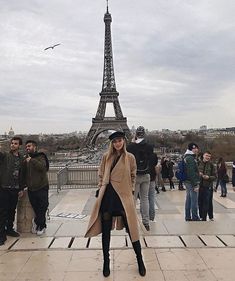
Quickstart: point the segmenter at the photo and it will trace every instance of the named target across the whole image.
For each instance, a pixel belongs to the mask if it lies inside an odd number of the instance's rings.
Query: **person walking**
[[[219,184],[218,172],[219,166],[219,165],[217,160],[216,167],[217,178],[216,183],[214,188],[214,192],[217,192]]]
[[[173,180],[174,174],[173,169],[174,163],[171,159],[167,157],[163,157],[161,161],[162,169],[161,174],[162,172],[162,177],[165,184],[166,180],[168,180],[169,181],[170,189],[175,189],[174,184],[172,178]],[[165,191],[167,191],[166,190],[162,190]],[[165,189],[165,187],[163,188]]]
[[[135,190],[134,194],[137,201],[138,194],[140,199],[140,209],[143,225],[148,232],[150,230],[149,221],[149,197],[150,175],[150,162],[153,152],[153,147],[145,141],[145,130],[143,126],[139,126],[136,130],[136,134],[135,138],[133,142],[127,146],[127,151],[131,153],[135,156],[137,167],[137,172]]]
[[[167,159],[166,157],[162,157],[161,160],[160,164],[161,166],[161,178],[163,183],[162,187],[162,191],[165,192],[166,192],[165,184],[166,180],[167,178],[168,180],[168,172]]]
[[[218,171],[217,169],[219,184],[221,188],[221,193],[220,197],[226,197],[227,195],[227,189],[226,182],[225,178],[227,174],[227,169],[226,164],[223,158],[221,157],[220,157],[217,164],[218,166]]]
[[[19,151],[20,147],[22,144],[22,139],[19,137],[12,137],[10,144],[10,152],[0,152],[0,246],[4,245],[5,241],[7,240],[7,236],[18,237],[21,235],[18,232],[14,230],[14,223],[17,203],[18,201],[18,197],[21,197],[23,194],[23,186],[21,170],[22,165],[23,161],[23,155]]]
[[[141,276],[145,276],[146,270],[142,257],[141,250],[141,245],[139,239],[138,223],[137,216],[133,194],[135,189],[136,171],[136,163],[135,158],[132,154],[127,152],[126,147],[125,133],[118,131],[109,136],[110,144],[107,152],[103,156],[99,170],[99,177],[98,192],[96,193],[97,199],[92,211],[85,237],[92,237],[102,233],[103,266],[103,275],[107,278],[110,274],[110,257],[109,255],[111,230],[113,225],[119,230],[125,227],[130,237],[137,258],[139,273]]]
[[[186,175],[185,170],[185,163],[184,158],[182,155],[177,164],[176,172],[175,170],[175,176],[177,180],[178,178],[178,190],[182,191],[185,190],[184,185],[184,183],[183,183],[185,179]]]
[[[167,161],[167,157],[162,157],[161,161],[161,165],[162,169],[161,170],[162,178],[165,184],[166,181],[169,177],[169,169],[167,163],[168,159]]]
[[[32,221],[32,233],[36,234],[40,236],[46,231],[46,214],[48,207],[49,203],[48,198],[48,194],[49,186],[47,172],[49,168],[49,163],[46,154],[42,152],[37,152],[37,142],[33,140],[27,140],[25,146],[27,154],[23,164],[23,175],[25,179],[25,184],[27,187],[29,200],[35,213],[35,217]]]
[[[173,166],[175,165],[173,161],[169,158],[167,159],[168,173],[168,178],[170,186],[170,189],[175,189],[173,179],[174,175]]]
[[[164,182],[162,178],[162,174],[161,171],[162,169],[161,162],[157,164],[156,169],[156,189],[158,195],[160,193],[159,190],[161,186],[162,190],[162,191],[166,191],[165,189]]]
[[[200,220],[198,214],[198,198],[199,184],[200,180],[198,167],[196,157],[198,153],[199,148],[197,144],[195,143],[188,143],[188,148],[184,156],[184,157],[186,172],[187,177],[185,181],[186,191],[185,212],[185,220],[188,221],[198,221]]]
[[[232,167],[232,183],[233,189],[235,192],[235,162],[234,160]]]
[[[202,221],[206,221],[207,219],[207,215],[209,215],[209,219],[213,221],[213,182],[216,178],[216,175],[214,166],[212,162],[211,161],[211,152],[207,151],[203,154],[201,162],[200,160],[198,165],[200,177],[199,194],[198,198],[199,212],[200,217]]]

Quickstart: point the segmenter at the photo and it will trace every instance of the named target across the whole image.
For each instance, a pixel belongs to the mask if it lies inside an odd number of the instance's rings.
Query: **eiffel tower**
[[[92,118],[92,125],[87,135],[85,143],[88,146],[94,146],[98,135],[104,131],[111,130],[120,130],[124,132],[129,139],[131,135],[129,128],[127,124],[127,118],[123,116],[123,115],[118,98],[119,94],[116,90],[116,86],[114,73],[113,56],[112,50],[111,27],[112,18],[108,8],[108,0],[107,1],[107,10],[104,16],[105,30],[104,58],[103,80],[102,89],[100,93],[100,99],[97,111],[95,118]],[[108,103],[114,104],[113,105],[115,117],[105,117],[106,105]]]

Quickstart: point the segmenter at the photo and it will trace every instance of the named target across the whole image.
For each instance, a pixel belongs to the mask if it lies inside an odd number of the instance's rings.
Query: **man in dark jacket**
[[[139,126],[136,131],[136,136],[132,143],[127,146],[127,151],[131,153],[135,156],[137,167],[137,173],[135,191],[134,195],[137,200],[138,195],[139,193],[140,201],[140,208],[142,219],[143,224],[148,232],[150,230],[149,223],[149,202],[148,198],[150,182],[150,163],[153,152],[153,147],[149,144],[146,143],[145,138],[145,130],[143,126]]]
[[[215,169],[213,163],[210,161],[211,157],[211,153],[207,150],[203,155],[203,159],[199,163],[198,168],[199,166],[200,180],[199,195],[198,199],[199,211],[200,218],[204,221],[206,221],[207,215],[208,214],[210,219],[213,220],[213,202],[212,204],[213,196],[213,182],[216,178]]]
[[[198,167],[196,159],[196,155],[198,154],[198,149],[199,151],[198,145],[194,143],[189,143],[188,148],[184,156],[185,165],[187,178],[185,182],[186,190],[185,212],[185,220],[188,221],[196,221],[200,220],[198,214],[198,198],[199,184],[200,180]]]
[[[15,231],[13,227],[14,223],[16,208],[19,197],[23,195],[23,187],[21,171],[22,164],[23,160],[23,156],[19,153],[19,149],[22,144],[22,139],[19,137],[12,137],[10,145],[10,152],[0,152],[0,246],[3,245],[6,240],[6,235],[9,236],[16,237],[20,236],[18,232]]]
[[[28,194],[30,202],[35,213],[35,217],[32,222],[32,232],[38,235],[42,235],[46,229],[46,214],[49,203],[48,200],[48,192],[49,186],[47,173],[49,166],[48,160],[45,154],[37,151],[37,143],[33,140],[28,140],[26,143],[26,149],[27,155],[25,160],[23,164],[23,174],[25,179],[25,183],[28,189]]]

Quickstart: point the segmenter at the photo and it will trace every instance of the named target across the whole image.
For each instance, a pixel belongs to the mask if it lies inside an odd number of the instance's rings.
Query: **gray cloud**
[[[112,32],[116,83],[123,112],[128,119],[129,126],[142,124],[150,129],[173,128],[171,129],[198,127],[203,124],[216,127],[223,126],[234,126],[235,113],[231,105],[234,101],[235,45],[235,32],[234,19],[235,5],[232,0],[227,0],[226,4],[219,0],[199,1],[168,0],[128,1],[110,1],[110,11],[113,17]],[[104,27],[103,18],[106,8],[106,1],[102,0],[73,1],[69,0],[52,1],[38,0],[0,0],[1,9],[0,14],[1,19],[0,28],[1,35],[0,48],[0,134],[13,125],[16,132],[67,132],[75,130],[88,130],[91,125],[91,118],[95,116],[102,84]],[[62,43],[56,49],[44,52],[44,48],[55,43]]]

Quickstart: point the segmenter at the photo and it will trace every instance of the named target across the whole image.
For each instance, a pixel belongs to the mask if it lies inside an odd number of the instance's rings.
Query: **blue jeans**
[[[149,191],[148,195],[149,201],[149,216],[150,220],[152,220],[153,221],[155,217],[155,205],[156,197],[156,193],[155,189],[156,183],[155,181],[150,181]]]
[[[227,195],[227,189],[226,184],[223,180],[219,180],[219,182],[221,189],[221,195]]]
[[[199,220],[198,211],[198,191],[195,191],[193,186],[188,182],[185,182],[186,189],[186,193],[185,210],[185,220],[191,220],[195,221]],[[196,187],[198,187],[197,185]]]
[[[142,175],[137,175],[136,178],[135,192],[134,193],[135,199],[137,199],[139,193],[140,201],[140,211],[142,218],[142,220],[143,224],[148,225],[149,223],[149,199],[148,199],[150,180],[150,176],[149,174],[146,174]]]

